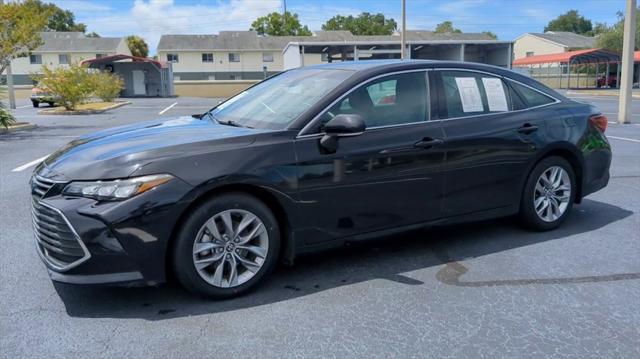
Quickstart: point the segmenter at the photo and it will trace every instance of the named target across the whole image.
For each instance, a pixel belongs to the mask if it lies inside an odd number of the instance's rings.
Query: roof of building
[[[572,49],[589,48],[593,48],[595,45],[595,38],[582,35],[570,32],[553,31],[549,31],[544,33],[527,33],[530,35],[544,39]]]
[[[366,42],[370,43],[385,42],[400,42],[400,35],[386,35],[366,36],[354,35],[348,31],[318,31],[310,36],[262,36],[253,31],[222,31],[216,35],[162,35],[158,45],[158,51],[219,50],[282,50],[290,43],[353,43]],[[456,42],[483,41],[494,41],[490,36],[480,33],[436,33],[429,31],[407,31],[407,42],[439,42],[443,41]]]
[[[584,50],[580,50],[550,54],[526,57],[514,60],[513,66],[520,66],[538,64],[561,63],[584,63],[607,62],[619,62],[621,58],[620,54],[602,49],[586,49]]]
[[[86,37],[82,32],[40,32],[43,44],[33,52],[81,52],[104,53],[115,52],[120,43],[123,41],[123,38],[103,37],[98,38],[92,37]]]

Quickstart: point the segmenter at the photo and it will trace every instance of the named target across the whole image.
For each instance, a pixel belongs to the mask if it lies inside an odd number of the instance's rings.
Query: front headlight
[[[82,181],[72,182],[63,189],[63,194],[73,196],[87,197],[102,200],[120,200],[129,198],[154,188],[171,180],[173,176],[166,174],[161,174],[157,175],[153,175],[106,181],[98,181],[86,182]]]

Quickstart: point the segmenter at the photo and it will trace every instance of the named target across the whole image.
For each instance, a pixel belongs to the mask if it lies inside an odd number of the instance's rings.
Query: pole
[[[406,38],[406,1],[402,0],[402,21],[401,42],[401,59],[405,59]]]
[[[631,123],[631,108],[632,92],[633,78],[634,56],[634,50],[636,23],[636,0],[627,0],[624,28],[622,63],[621,75],[618,80],[621,80],[618,117],[619,124]]]

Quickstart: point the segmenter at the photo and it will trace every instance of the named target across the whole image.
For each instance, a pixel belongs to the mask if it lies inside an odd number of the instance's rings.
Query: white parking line
[[[177,102],[174,103],[161,111],[157,114],[162,115],[166,112],[172,108],[177,105]]]
[[[24,170],[30,167],[34,166],[38,164],[48,157],[50,155],[47,155],[32,161],[20,166],[13,169],[12,168],[12,172],[19,172]]]
[[[16,107],[16,109],[19,109],[31,107],[34,105],[26,105],[22,106]]]
[[[611,136],[608,135],[605,137],[613,139],[622,140],[633,142],[640,143],[640,140],[636,139],[633,139],[621,137]]]

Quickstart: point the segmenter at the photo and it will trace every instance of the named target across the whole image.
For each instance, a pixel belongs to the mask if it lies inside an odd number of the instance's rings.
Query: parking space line
[[[31,107],[34,105],[26,105],[22,106],[16,107],[16,109],[19,109]]]
[[[38,164],[48,157],[50,155],[47,155],[32,161],[20,166],[13,169],[12,168],[12,172],[19,172],[24,170],[30,167],[34,166]]]
[[[165,114],[164,113],[168,111],[179,103],[176,102],[174,103],[161,111],[157,114],[161,115]]]
[[[640,143],[640,140],[636,139],[633,139],[621,137],[611,136],[608,135],[605,137],[613,139],[622,140],[633,142]]]

